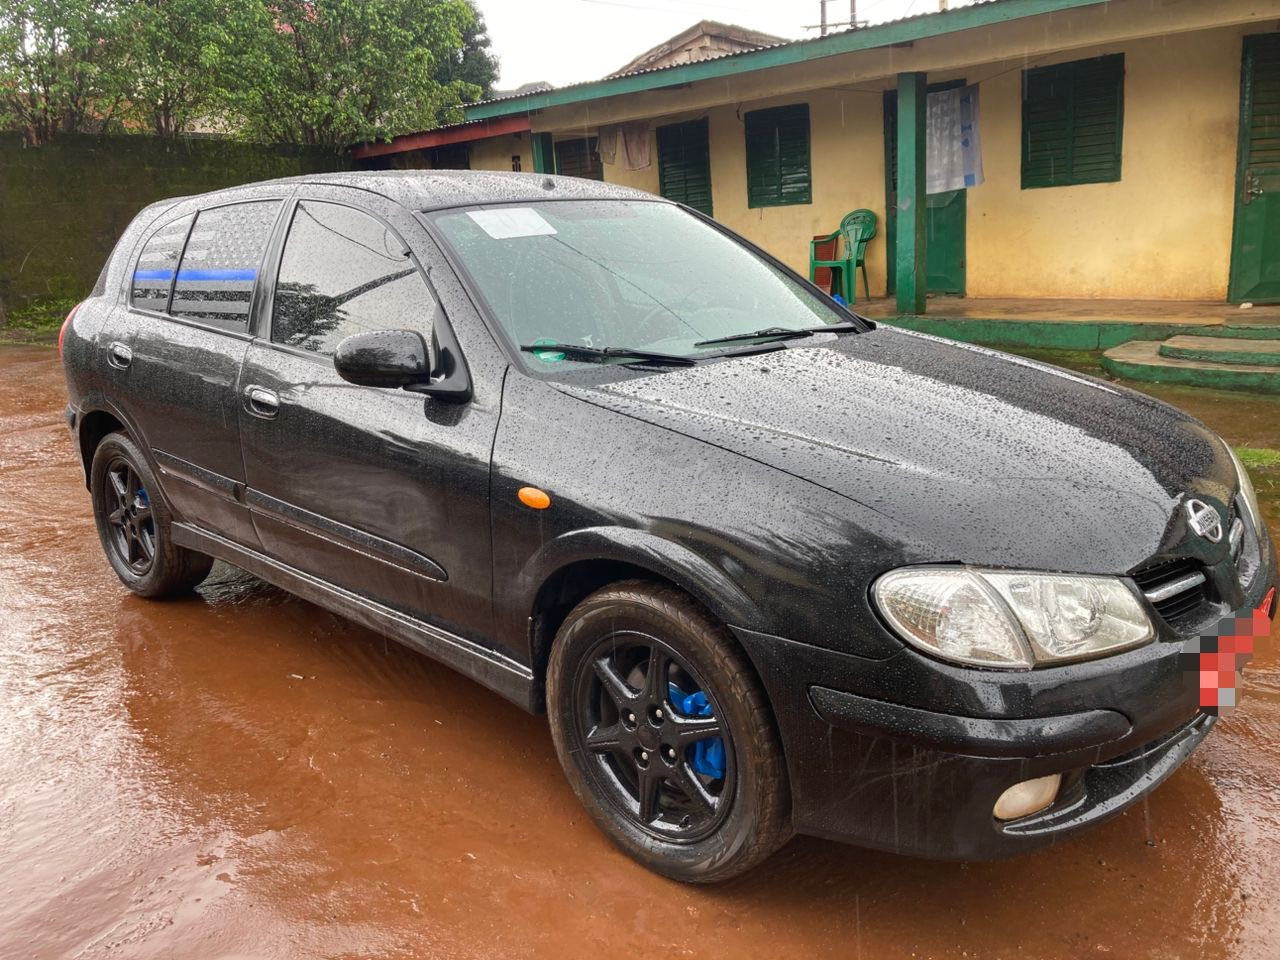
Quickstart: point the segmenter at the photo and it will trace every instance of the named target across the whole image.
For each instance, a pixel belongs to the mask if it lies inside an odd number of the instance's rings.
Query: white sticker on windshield
[[[471,211],[467,214],[493,239],[505,239],[556,234],[556,230],[533,208],[500,208],[487,210]]]

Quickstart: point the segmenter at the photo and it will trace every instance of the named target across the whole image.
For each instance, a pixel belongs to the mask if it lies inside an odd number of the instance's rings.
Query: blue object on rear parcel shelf
[[[724,778],[726,768],[723,738],[717,737],[694,742],[691,763],[694,772],[714,778]],[[705,693],[700,689],[688,695],[674,684],[669,684],[669,696],[672,702],[683,715],[693,717],[708,717],[713,715],[713,709]]]

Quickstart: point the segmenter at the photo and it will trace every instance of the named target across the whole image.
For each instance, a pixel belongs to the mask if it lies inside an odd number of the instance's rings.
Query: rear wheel
[[[568,615],[555,640],[548,671],[548,700],[552,735],[568,779],[593,819],[621,849],[654,871],[685,882],[716,882],[744,873],[777,849],[789,836],[788,786],[778,738],[762,688],[730,634],[681,591],[640,580],[607,586],[586,599]]]
[[[212,565],[212,558],[173,544],[170,534],[170,515],[158,493],[158,486],[152,471],[134,443],[122,433],[112,433],[105,437],[95,450],[90,473],[90,486],[97,530],[107,559],[121,581],[132,591],[142,596],[156,598],[188,591],[205,579]]]

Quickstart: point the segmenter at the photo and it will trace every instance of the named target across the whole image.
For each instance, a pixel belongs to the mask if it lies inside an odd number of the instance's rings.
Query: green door
[[[967,191],[962,189],[927,196],[926,231],[926,251],[927,293],[964,296],[965,290]],[[893,295],[895,286],[897,145],[897,91],[887,91],[885,95],[886,213],[885,233],[888,262],[888,294]],[[964,80],[928,86],[930,92],[964,85]]]
[[[1245,37],[1242,78],[1241,115],[1229,299],[1233,301],[1280,302],[1280,33]]]

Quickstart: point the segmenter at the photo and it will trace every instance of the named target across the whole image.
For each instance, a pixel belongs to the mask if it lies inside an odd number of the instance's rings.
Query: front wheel
[[[131,439],[121,433],[111,433],[102,440],[95,451],[90,472],[90,485],[96,525],[103,549],[111,566],[124,585],[140,596],[156,598],[188,591],[205,579],[212,565],[212,558],[174,544],[170,535],[170,515],[158,491],[158,485],[147,462]]]
[[[547,678],[551,730],[561,763],[578,798],[595,821],[623,851],[654,871],[681,881],[706,883],[724,880],[747,871],[780,847],[790,835],[788,786],[780,744],[762,688],[733,637],[681,591],[637,580],[601,588],[572,610],[555,638]]]

